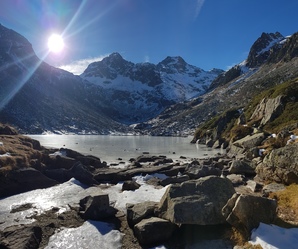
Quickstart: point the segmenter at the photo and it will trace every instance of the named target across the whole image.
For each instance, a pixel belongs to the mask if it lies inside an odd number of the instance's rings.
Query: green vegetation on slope
[[[282,100],[284,107],[282,114],[272,121],[267,123],[263,128],[265,130],[271,132],[277,132],[283,129],[288,126],[289,126],[298,122],[298,79],[294,79],[275,86],[267,90],[262,92],[253,98],[251,102],[247,106],[244,111],[246,119],[249,120],[249,119],[259,103],[260,103],[263,98],[272,99],[282,95]],[[252,120],[249,124],[252,125],[256,125]]]
[[[294,79],[277,85],[256,95],[244,109],[243,114],[240,114],[239,110],[232,109],[214,117],[208,121],[200,125],[196,131],[194,137],[193,142],[197,141],[198,139],[203,140],[211,139],[215,140],[219,139],[223,139],[227,141],[234,141],[252,133],[254,127],[259,127],[259,120],[250,120],[253,113],[262,100],[263,99],[273,99],[279,96],[282,96],[282,100],[283,110],[281,114],[273,120],[265,124],[262,128],[265,131],[272,133],[277,133],[282,130],[287,129],[296,129],[293,125],[298,123],[298,79]],[[243,120],[247,120],[247,125],[240,124],[239,116]]]

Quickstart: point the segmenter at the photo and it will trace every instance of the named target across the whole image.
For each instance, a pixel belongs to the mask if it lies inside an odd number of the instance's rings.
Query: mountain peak
[[[261,36],[255,41],[250,50],[247,60],[247,66],[251,68],[260,66],[262,64],[266,61],[270,54],[270,50],[276,46],[279,46],[281,41],[285,39],[279,32],[271,33],[267,33],[263,32]]]
[[[114,52],[107,57],[108,58],[115,60],[123,60],[123,58],[118,52]]]
[[[184,72],[187,68],[188,65],[182,57],[178,56],[167,56],[164,60],[157,64],[157,67],[162,71],[166,71],[167,73]]]
[[[114,52],[100,61],[89,64],[82,75],[83,76],[87,77],[92,75],[94,76],[105,77],[108,79],[114,79],[116,78],[118,73],[125,75],[134,64],[131,62],[125,60],[119,53],[115,52]]]
[[[160,62],[160,64],[169,65],[178,64],[182,65],[186,65],[186,63],[184,59],[182,57],[178,56],[167,56],[164,60]]]

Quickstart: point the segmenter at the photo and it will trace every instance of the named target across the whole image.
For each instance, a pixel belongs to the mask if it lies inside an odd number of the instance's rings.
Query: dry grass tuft
[[[293,184],[289,186],[284,190],[283,190],[276,192],[270,194],[270,197],[273,198],[277,200],[278,208],[278,217],[282,220],[289,223],[294,225],[298,225],[298,186],[297,184]]]
[[[240,231],[233,227],[231,231],[230,239],[233,243],[235,245],[241,246],[242,249],[264,249],[260,246],[262,245],[254,245],[250,244],[247,240],[247,236],[243,235]]]
[[[43,156],[40,144],[36,141],[31,139],[31,138],[19,135],[0,135],[0,140],[1,144],[0,147],[0,167],[4,172],[10,169],[14,169],[21,168],[30,167],[32,160],[41,160]]]

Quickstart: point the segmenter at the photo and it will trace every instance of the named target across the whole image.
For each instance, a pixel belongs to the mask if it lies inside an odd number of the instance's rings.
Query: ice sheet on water
[[[65,228],[51,236],[48,244],[44,249],[62,248],[75,249],[81,248],[88,249],[99,248],[103,249],[118,248],[120,249],[122,245],[121,244],[122,235],[119,231],[115,230],[111,224],[103,222],[89,220],[85,222],[82,226],[75,228]]]

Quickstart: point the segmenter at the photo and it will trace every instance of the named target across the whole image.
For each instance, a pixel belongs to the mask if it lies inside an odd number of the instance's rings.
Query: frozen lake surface
[[[143,136],[122,136],[100,135],[54,135],[30,135],[30,137],[39,141],[40,141],[41,145],[48,147],[61,148],[66,148],[74,150],[84,154],[93,155],[99,157],[102,161],[113,162],[117,161],[118,158],[122,158],[125,162],[132,158],[138,157],[144,153],[142,152],[148,152],[152,155],[163,155],[174,160],[179,158],[181,155],[189,158],[199,158],[210,157],[218,153],[223,153],[223,151],[218,149],[212,149],[200,144],[190,144],[192,137],[165,137]]]

